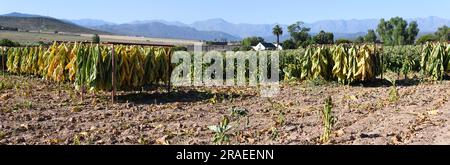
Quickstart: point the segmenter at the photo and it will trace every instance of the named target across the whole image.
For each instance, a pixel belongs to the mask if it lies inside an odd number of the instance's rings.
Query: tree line
[[[310,35],[311,28],[305,26],[304,22],[297,22],[287,27],[287,31],[290,36],[290,38],[280,43],[280,37],[284,33],[283,29],[280,25],[276,25],[273,29],[273,33],[277,38],[276,43],[282,45],[284,49],[295,49],[301,47],[306,47],[313,44],[329,44],[352,43],[381,43],[385,45],[405,45],[420,44],[431,41],[450,41],[450,28],[446,26],[441,27],[433,34],[428,34],[417,38],[420,30],[416,21],[407,22],[407,21],[400,17],[395,17],[388,20],[381,19],[376,29],[369,29],[365,36],[360,36],[353,40],[340,38],[336,40],[334,38],[334,33],[322,31],[315,35]],[[264,42],[264,38],[255,36],[246,38],[241,41],[241,46],[240,50],[251,50],[251,47],[261,42]]]

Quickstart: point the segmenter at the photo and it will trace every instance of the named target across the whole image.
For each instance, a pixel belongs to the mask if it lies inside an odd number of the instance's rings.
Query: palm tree
[[[278,46],[280,45],[279,39],[279,36],[283,34],[283,32],[282,27],[281,27],[278,25],[276,25],[273,29],[273,34],[277,36],[277,48],[278,50]]]

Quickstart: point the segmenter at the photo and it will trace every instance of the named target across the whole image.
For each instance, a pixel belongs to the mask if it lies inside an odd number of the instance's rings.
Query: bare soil
[[[405,81],[397,87],[399,96],[397,101],[390,99],[390,86],[383,82],[372,83],[372,85],[346,86],[329,83],[324,85],[313,85],[309,82],[299,83],[286,83],[282,85],[280,95],[271,99],[260,97],[256,88],[247,88],[215,89],[209,88],[177,88],[169,94],[162,88],[150,91],[118,92],[117,103],[111,104],[110,92],[87,93],[82,101],[79,92],[70,84],[58,84],[37,78],[12,75],[0,75],[0,144],[205,144],[213,144],[212,139],[215,133],[207,128],[211,125],[217,125],[225,114],[230,116],[232,128],[226,133],[230,139],[229,144],[237,145],[242,144],[323,144],[318,140],[323,131],[321,116],[325,98],[331,96],[334,104],[333,113],[338,119],[328,144],[374,144],[378,145],[429,144],[450,144],[450,101],[450,81],[421,83],[413,81]],[[247,116],[231,116],[232,108],[247,110]]]

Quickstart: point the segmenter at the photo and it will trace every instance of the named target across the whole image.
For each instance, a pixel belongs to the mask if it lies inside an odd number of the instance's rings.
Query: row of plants
[[[25,47],[3,48],[3,55],[6,55],[6,67],[8,72],[16,74],[34,75],[57,82],[71,82],[75,84],[77,88],[84,86],[92,90],[108,90],[112,89],[112,47],[108,45],[90,44],[59,44],[55,43],[48,47],[38,46],[40,47]],[[146,84],[165,82],[169,81],[170,77],[170,56],[172,52],[170,48],[156,47],[132,46],[117,45],[114,49],[115,61],[115,80],[117,89],[132,89],[140,87]]]
[[[444,43],[428,43],[424,45],[412,46],[399,46],[383,47],[375,45],[353,45],[347,44],[310,46],[304,49],[280,51],[280,75],[283,80],[293,80],[322,79],[330,81],[336,81],[342,84],[372,80],[386,71],[390,71],[407,76],[410,71],[422,73],[423,78],[434,80],[442,80],[450,71],[450,44]],[[95,44],[54,44],[48,47],[26,47],[0,48],[1,63],[10,73],[34,75],[57,82],[73,82],[77,88],[84,86],[88,87],[92,90],[110,90],[112,85],[112,66],[111,62],[112,54],[111,46]],[[155,83],[168,82],[171,77],[170,71],[176,65],[171,65],[170,60],[172,52],[171,48],[134,46],[127,46],[119,45],[114,48],[115,55],[116,75],[115,79],[117,89],[132,89]],[[249,70],[250,62],[246,62],[245,78],[249,81],[250,76],[255,79],[254,74],[250,75]],[[205,68],[211,64],[203,64],[202,72]],[[195,70],[191,66],[192,73],[201,71]],[[261,71],[256,71],[258,77]],[[235,73],[237,73],[235,62]]]
[[[322,46],[311,46],[305,49],[287,50],[281,52],[281,64],[282,76],[284,80],[290,80],[295,79],[300,80],[320,78],[327,80],[337,81],[344,84],[360,81],[366,81],[374,78],[387,71],[397,73],[399,78],[402,74],[406,79],[411,72],[421,73],[421,79],[441,80],[450,73],[450,44],[444,43],[427,43],[422,45],[388,46],[362,45],[350,45],[346,44]]]
[[[281,59],[282,63],[282,75],[285,80],[298,79],[302,80],[322,78],[326,80],[335,80],[343,84],[348,84],[357,81],[365,81],[374,79],[377,76],[381,74],[382,69],[380,52],[379,48],[374,45],[352,45],[340,44],[342,45],[322,46],[310,46],[304,50],[295,50],[282,53]]]
[[[423,46],[421,54],[421,62],[420,60],[421,71],[424,77],[427,77],[432,79],[433,80],[443,80],[443,78],[449,74],[450,74],[450,44],[444,43],[438,43],[430,44],[432,43],[428,43]]]

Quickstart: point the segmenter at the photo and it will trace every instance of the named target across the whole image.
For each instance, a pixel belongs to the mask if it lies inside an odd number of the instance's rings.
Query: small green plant
[[[6,133],[2,131],[0,131],[0,140],[3,139],[6,135]]]
[[[305,82],[308,87],[314,87],[326,85],[328,82],[324,79],[320,77],[317,77],[319,78],[309,79]]]
[[[81,145],[81,143],[79,135],[74,135],[73,141],[73,145]]]
[[[231,116],[236,117],[243,117],[247,116],[248,112],[248,110],[244,108],[234,107],[232,108],[231,109]]]
[[[33,105],[31,101],[26,101],[23,103],[23,107],[29,109],[31,109]]]
[[[138,139],[138,143],[142,145],[146,145],[150,144],[148,140],[146,139],[144,139],[146,138],[142,136]]]
[[[231,126],[229,124],[229,120],[227,116],[223,116],[222,121],[217,125],[208,126],[208,128],[214,132],[215,133],[212,139],[213,142],[220,145],[225,143],[229,142],[230,139],[228,133],[227,133],[231,128]]]
[[[13,87],[13,85],[9,83],[4,82],[0,82],[0,90],[8,89],[12,89]]]
[[[216,104],[218,99],[217,96],[217,94],[214,94],[212,98],[209,99],[209,102],[212,104]]]
[[[270,99],[268,99],[268,100],[271,105],[273,110],[275,111],[272,115],[274,119],[275,123],[276,126],[280,126],[284,125],[286,120],[284,110],[286,109],[285,105],[284,105],[280,103],[275,102]]]
[[[10,112],[16,113],[20,111],[21,109],[19,104],[17,104],[11,108]]]
[[[241,128],[240,127],[242,120],[245,120],[245,127],[246,127],[250,124],[250,120],[248,115],[249,111],[246,109],[244,108],[234,107],[230,109],[231,113],[231,116],[232,120],[236,120],[237,124],[237,128]]]
[[[334,126],[337,121],[337,118],[333,116],[332,111],[333,105],[331,96],[329,96],[325,101],[325,105],[322,111],[322,118],[324,129],[324,131],[321,137],[320,136],[320,141],[323,143],[327,143],[329,140]]]
[[[284,112],[280,111],[277,116],[276,118],[276,122],[275,120],[277,126],[282,126],[284,125],[286,120]]]
[[[270,103],[273,110],[279,110],[284,108],[285,107],[281,104],[272,100],[271,98],[268,98],[268,102]]]
[[[270,137],[272,140],[276,140],[279,136],[279,132],[277,128],[275,127],[271,127],[270,133]]]
[[[402,66],[401,71],[403,74],[406,80],[407,78],[408,80],[408,75],[413,69],[414,65],[416,65],[415,61],[413,61],[415,60],[411,58],[413,57],[407,56],[403,58],[405,59],[404,60]]]
[[[388,78],[385,78],[393,85],[390,87],[389,94],[389,101],[392,102],[397,102],[399,99],[399,95],[398,90],[396,85],[396,81],[392,79]]]

